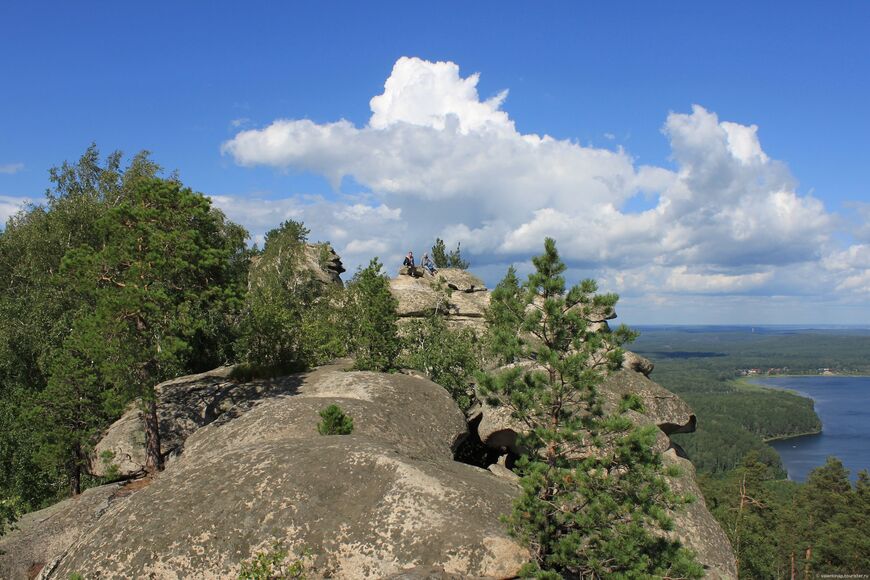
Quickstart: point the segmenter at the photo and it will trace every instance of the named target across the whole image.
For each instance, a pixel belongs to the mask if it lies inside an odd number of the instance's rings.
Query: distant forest
[[[870,331],[857,329],[802,330],[785,328],[644,327],[631,349],[656,362],[652,378],[687,401],[698,416],[697,432],[672,437],[685,450],[699,472],[699,483],[707,505],[728,535],[737,557],[740,578],[812,578],[821,573],[855,573],[870,569],[870,480],[866,470],[861,472],[852,486],[847,471],[836,458],[812,471],[806,483],[788,481],[779,456],[765,439],[817,431],[822,427],[810,400],[787,392],[762,388],[743,379],[744,369],[774,369],[792,374],[817,374],[821,368],[844,374],[870,374]]]
[[[787,392],[763,389],[741,380],[741,369],[787,369],[788,374],[816,374],[820,368],[828,368],[843,374],[870,374],[870,331],[857,329],[802,330],[778,327],[639,327],[640,335],[631,349],[656,363],[652,378],[687,401],[698,415],[697,433],[674,436],[675,441],[685,449],[700,473],[718,474],[733,469],[749,451],[753,450],[784,477],[778,454],[763,440],[818,431],[821,427],[810,400]]]

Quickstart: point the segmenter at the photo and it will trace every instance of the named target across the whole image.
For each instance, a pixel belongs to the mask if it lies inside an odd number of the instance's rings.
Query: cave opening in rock
[[[459,443],[454,452],[454,460],[485,469],[490,465],[496,463],[500,455],[498,450],[490,448],[483,444],[478,433],[478,427],[482,419],[482,415],[479,415],[468,422],[468,428],[469,434]]]

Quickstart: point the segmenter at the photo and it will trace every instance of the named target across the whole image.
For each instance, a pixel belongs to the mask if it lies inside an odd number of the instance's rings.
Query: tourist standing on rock
[[[432,275],[434,275],[436,271],[435,265],[429,257],[425,252],[420,265]]]
[[[415,262],[414,258],[413,253],[412,251],[409,251],[405,258],[403,262],[403,265],[412,269],[415,267]]]

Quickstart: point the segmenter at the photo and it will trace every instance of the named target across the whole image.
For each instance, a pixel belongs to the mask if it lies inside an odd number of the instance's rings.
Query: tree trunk
[[[812,550],[812,546],[810,546],[806,549],[805,560],[805,567],[804,578],[807,580],[811,579],[811,568]]]
[[[69,479],[70,493],[73,496],[78,496],[81,492],[81,473],[82,455],[81,448],[79,443],[75,443],[73,449],[73,459],[71,467],[70,465]]]
[[[145,469],[147,473],[152,475],[159,471],[162,471],[164,466],[161,451],[161,446],[158,417],[157,412],[157,402],[153,398],[147,402],[144,414],[145,420],[146,448],[146,458]]]

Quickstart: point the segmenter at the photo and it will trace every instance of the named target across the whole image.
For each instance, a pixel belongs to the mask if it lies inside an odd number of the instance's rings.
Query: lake
[[[766,387],[790,390],[813,399],[815,403],[815,409],[822,422],[822,433],[769,442],[779,452],[791,480],[804,481],[813,468],[823,465],[828,456],[837,456],[850,471],[850,476],[854,480],[861,469],[870,469],[870,377],[834,376],[803,376],[799,377],[765,377],[752,381]]]

